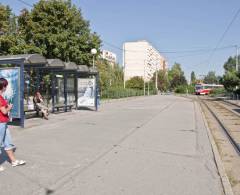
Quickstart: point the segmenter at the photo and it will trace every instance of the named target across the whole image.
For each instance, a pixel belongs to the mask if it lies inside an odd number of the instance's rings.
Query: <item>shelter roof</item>
[[[47,66],[46,64],[47,67],[58,68],[64,68],[65,66],[65,64],[62,60],[58,59],[47,59]]]
[[[77,67],[76,63],[72,62],[65,62],[64,65],[65,63],[65,68],[64,66],[65,70],[76,70],[77,68]]]
[[[15,60],[19,60],[24,59],[24,65],[41,65],[39,64],[43,65],[47,63],[47,61],[45,57],[39,54],[23,54],[19,55],[14,55],[0,56],[0,61],[11,61],[11,59],[14,63]]]
[[[89,72],[89,69],[87,65],[78,65],[78,72]]]

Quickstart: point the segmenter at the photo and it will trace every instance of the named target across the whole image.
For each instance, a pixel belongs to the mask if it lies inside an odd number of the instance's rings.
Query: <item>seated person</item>
[[[34,99],[33,97],[33,101],[35,105],[37,108],[38,109],[42,112],[43,116],[47,121],[48,119],[49,111],[47,106],[44,105],[43,97],[42,96],[38,90],[35,94]]]

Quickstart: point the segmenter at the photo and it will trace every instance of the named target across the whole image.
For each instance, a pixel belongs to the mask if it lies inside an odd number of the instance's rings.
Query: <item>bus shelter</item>
[[[24,115],[25,105],[28,104],[29,92],[31,90],[30,83],[30,77],[28,74],[28,70],[32,67],[36,68],[39,67],[43,67],[46,63],[46,59],[42,56],[38,54],[25,54],[21,55],[1,56],[0,57],[0,62],[1,66],[0,73],[0,77],[3,77],[7,79],[9,83],[7,90],[5,93],[5,97],[8,101],[14,105],[11,114],[14,121],[19,122],[21,127],[24,127]],[[35,81],[38,82],[38,73],[36,73],[36,77]]]

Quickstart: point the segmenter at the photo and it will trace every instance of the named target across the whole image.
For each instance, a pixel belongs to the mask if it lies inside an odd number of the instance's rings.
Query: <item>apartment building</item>
[[[146,82],[150,80],[155,72],[157,71],[155,70],[162,70],[167,68],[167,64],[166,60],[150,43],[145,40],[140,40],[142,41],[130,42],[125,42],[123,45],[123,55],[124,77],[124,82],[135,76],[139,76],[143,78]]]
[[[101,53],[101,58],[106,60],[112,65],[110,66],[114,66],[117,62],[117,55],[114,53],[110,51],[104,50],[102,50]]]

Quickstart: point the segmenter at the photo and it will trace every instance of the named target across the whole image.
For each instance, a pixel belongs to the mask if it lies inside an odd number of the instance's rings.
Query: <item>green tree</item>
[[[117,64],[113,65],[111,64],[106,60],[100,58],[96,60],[96,66],[99,72],[100,76],[100,88],[101,90],[105,90],[111,88],[122,87],[123,89],[123,71],[121,67]]]
[[[181,68],[181,65],[179,63],[175,63],[171,69],[171,70],[168,71],[168,79],[170,83],[170,89],[174,90],[177,86],[182,85],[186,85],[187,83],[186,79],[184,75],[184,73]]]
[[[195,84],[196,83],[196,79],[195,72],[193,70],[191,73],[191,84]]]
[[[167,72],[166,70],[159,70],[157,73],[157,86],[160,91],[167,91],[169,87],[168,77]],[[155,82],[156,74],[155,72],[151,80],[151,84],[152,82],[155,88]]]
[[[236,87],[240,85],[240,73],[236,71],[236,56],[234,57],[230,56],[226,62],[225,62],[223,66],[225,70],[225,75],[224,73],[222,80],[221,78],[221,83],[225,85],[224,86],[227,90],[232,92],[236,90]],[[238,55],[238,59],[239,61],[239,57]]]
[[[121,68],[119,64],[115,64],[112,69],[113,69],[113,77],[112,86],[117,87],[123,87],[123,71],[122,66]]]
[[[143,78],[138,76],[135,76],[130,79],[126,81],[126,88],[137,89],[142,90],[144,87],[144,82]]]
[[[215,84],[219,83],[218,78],[215,73],[214,71],[209,71],[207,75],[205,76],[203,81],[205,82],[203,83],[211,84]]]
[[[25,10],[21,14],[19,18],[19,29],[21,34],[24,38],[26,44],[32,44],[38,47],[43,55],[48,58],[58,58],[64,61],[72,61],[78,64],[90,64],[92,57],[90,51],[93,47],[99,50],[101,42],[99,36],[95,32],[91,33],[89,22],[83,18],[81,11],[76,8],[76,6],[72,5],[70,0],[67,1],[63,0],[41,0],[36,4],[35,4],[33,9],[29,12]]]
[[[234,71],[227,71],[223,77],[223,81],[222,81],[225,88],[229,91],[233,92],[233,91],[237,88],[235,87],[240,85],[240,77],[239,72],[237,75],[236,71],[232,70]]]
[[[11,9],[10,10],[9,6],[5,6],[1,4],[0,5],[0,35],[6,34],[9,33],[10,29],[10,22],[12,14]]]
[[[111,70],[111,68],[109,64],[106,60],[98,59],[97,58],[96,65],[96,66],[99,72],[100,80],[100,91],[105,90],[109,88],[111,84],[110,82],[111,80],[112,74],[110,70]]]
[[[230,56],[226,62],[225,62],[223,66],[226,72],[228,71],[232,71],[236,70],[236,56],[234,57]],[[239,56],[238,57],[239,59]]]
[[[18,38],[16,37],[17,31],[16,22],[16,18],[9,7],[0,4],[0,55],[5,55],[11,53],[10,48],[16,45],[17,45]]]

